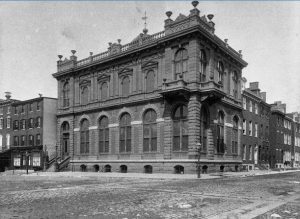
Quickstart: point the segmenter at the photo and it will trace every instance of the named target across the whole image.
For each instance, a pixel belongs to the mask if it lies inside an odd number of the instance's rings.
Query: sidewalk
[[[14,173],[17,175],[28,176],[28,177],[33,176],[46,176],[50,177],[53,176],[60,177],[58,176],[67,177],[94,177],[99,178],[106,177],[129,178],[142,178],[165,179],[197,179],[197,174],[180,174],[158,173],[149,174],[143,173],[128,173],[110,172],[106,173],[102,172],[31,172],[27,175],[26,172],[22,173]],[[296,172],[300,171],[300,170],[273,171],[269,170],[255,170],[247,172],[227,172],[221,173],[201,174],[201,178],[199,180],[203,179],[226,178],[244,177],[264,175],[278,174],[282,174],[292,172]],[[12,175],[12,173],[5,174],[6,172],[2,175]]]

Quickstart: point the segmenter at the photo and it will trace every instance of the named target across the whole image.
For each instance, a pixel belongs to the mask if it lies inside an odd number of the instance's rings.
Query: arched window
[[[69,144],[70,132],[69,134],[70,127],[68,122],[63,122],[61,129],[62,131],[61,133],[62,137],[61,135],[62,145],[62,156],[67,155],[68,155],[69,151]]]
[[[87,119],[85,119],[81,122],[80,133],[80,153],[84,154],[89,153],[89,123]]]
[[[128,76],[127,76],[123,78],[122,83],[122,95],[123,97],[127,97],[130,93],[130,80]]]
[[[100,119],[99,124],[99,153],[108,153],[109,151],[109,133],[108,122],[108,118],[104,116]]]
[[[188,149],[188,110],[186,106],[184,105],[179,105],[174,112],[173,117],[173,150],[176,151],[187,151]]]
[[[156,113],[154,110],[150,109],[145,114],[143,120],[143,140],[144,138],[143,144],[143,148],[145,152],[154,151],[158,150],[157,149],[157,125],[156,121],[157,117]]]
[[[217,66],[218,74],[218,82],[221,84],[223,84],[224,80],[223,82],[224,78],[224,66],[222,62],[220,61],[219,61]]]
[[[84,104],[88,104],[88,93],[89,95],[88,87],[83,87],[81,93],[81,104],[86,105]]]
[[[221,110],[218,114],[218,118],[217,131],[217,153],[224,153],[224,114]]]
[[[63,107],[68,107],[69,105],[69,95],[70,89],[69,84],[70,83],[66,82],[63,87]]]
[[[131,152],[131,118],[129,114],[127,113],[125,113],[121,116],[120,121],[120,152]]]
[[[150,92],[154,91],[155,74],[153,70],[149,70],[147,73],[146,78],[146,92]]]
[[[239,121],[237,116],[234,116],[233,120],[232,139],[232,152],[233,154],[237,154],[238,152],[238,121]]]
[[[104,83],[102,83],[100,90],[101,96],[101,100],[107,100],[108,96],[108,85],[105,81]]]
[[[205,82],[206,80],[206,73],[207,59],[205,51],[202,48],[200,51],[200,80],[201,82]]]
[[[186,49],[181,49],[177,51],[175,55],[175,79],[179,79],[179,75],[183,75],[182,74],[187,72],[188,58],[188,53]]]
[[[206,152],[207,148],[207,131],[209,123],[209,119],[207,111],[204,107],[202,107],[200,115],[200,142],[202,147],[201,148],[203,152]]]
[[[238,74],[235,70],[233,73],[233,95],[236,100],[238,97]]]
[[[19,136],[14,136],[14,146],[18,146],[19,144]],[[2,139],[1,138],[1,140],[2,140]],[[1,146],[1,145],[0,144],[0,146]]]

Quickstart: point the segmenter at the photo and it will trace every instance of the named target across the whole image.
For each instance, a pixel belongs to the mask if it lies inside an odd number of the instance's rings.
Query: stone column
[[[172,120],[170,115],[166,116],[168,117],[164,117],[164,159],[171,159],[172,155]]]
[[[191,96],[188,105],[188,121],[189,143],[189,155],[193,155],[194,157],[195,152],[195,148],[197,143],[200,142],[200,112],[201,104],[199,99],[197,95],[195,95],[195,94]]]

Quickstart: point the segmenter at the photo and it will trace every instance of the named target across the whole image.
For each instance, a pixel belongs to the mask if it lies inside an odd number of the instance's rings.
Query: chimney
[[[264,102],[266,102],[266,92],[260,92],[260,95]]]
[[[11,92],[5,92],[5,96],[8,101],[11,97]]]
[[[259,95],[260,91],[259,86],[259,82],[250,82],[249,85],[249,89],[257,95]]]

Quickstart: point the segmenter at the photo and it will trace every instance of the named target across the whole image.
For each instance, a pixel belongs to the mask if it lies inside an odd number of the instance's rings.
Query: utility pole
[[[199,141],[196,145],[197,159],[198,157],[197,164],[197,178],[201,178],[201,172],[200,163],[201,149],[201,144]]]

